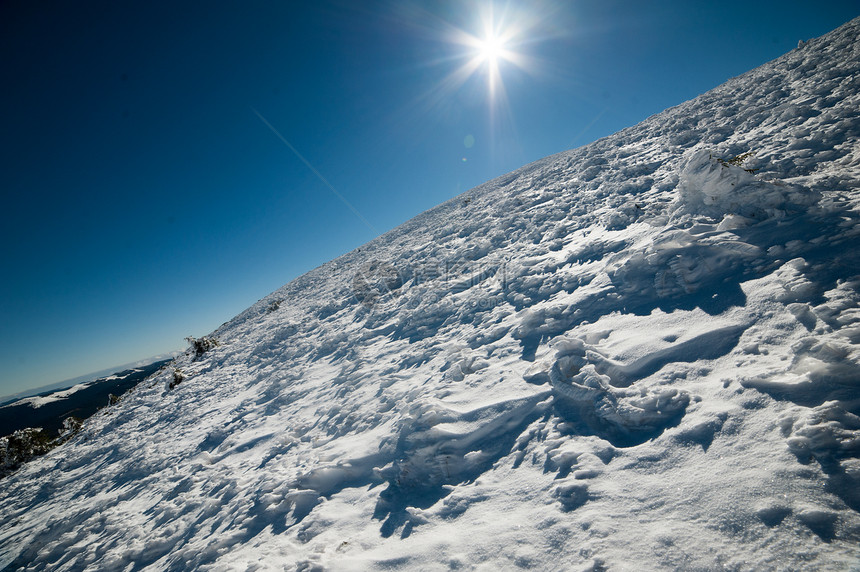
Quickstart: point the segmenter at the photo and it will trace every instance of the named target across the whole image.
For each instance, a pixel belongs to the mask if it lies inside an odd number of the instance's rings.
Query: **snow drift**
[[[860,559],[860,240],[860,54],[860,18],[714,90],[591,145],[549,157],[468,192],[284,286],[213,333],[219,344],[200,355],[186,355],[130,393],[120,404],[91,419],[78,437],[6,479],[0,497],[0,568],[75,570],[198,569],[656,569],[847,569]]]

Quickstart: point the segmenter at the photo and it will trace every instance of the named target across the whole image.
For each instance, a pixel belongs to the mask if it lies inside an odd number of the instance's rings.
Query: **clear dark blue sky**
[[[842,2],[554,1],[494,4],[495,26],[518,33],[504,47],[516,62],[500,57],[495,96],[490,98],[486,58],[468,77],[462,72],[479,49],[459,42],[457,30],[483,39],[488,2],[342,1],[148,2],[7,0],[0,4],[2,226],[0,313],[0,396],[183,347],[185,335],[202,336],[287,281],[465,190],[549,154],[587,143],[688,99],[796,47],[798,40],[819,36],[860,14],[856,0]],[[269,124],[366,219],[367,225],[274,133]]]

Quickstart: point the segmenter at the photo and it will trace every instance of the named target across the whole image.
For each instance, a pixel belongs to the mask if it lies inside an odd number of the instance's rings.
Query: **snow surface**
[[[560,569],[843,570],[860,568],[860,249],[860,54],[860,18],[714,90],[593,144],[550,157],[467,192],[281,288],[214,332],[220,345],[202,355],[176,359],[185,380],[171,388],[175,372],[168,368],[136,388],[116,406],[90,419],[79,436],[3,481],[0,499],[0,568],[71,570],[197,569],[202,570]],[[739,166],[728,159],[752,151]]]

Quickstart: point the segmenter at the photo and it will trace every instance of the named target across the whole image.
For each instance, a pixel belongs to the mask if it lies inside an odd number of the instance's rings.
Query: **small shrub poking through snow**
[[[747,159],[753,156],[753,152],[747,152],[738,155],[727,160],[717,159],[722,165],[726,167],[733,166],[741,167],[746,171],[752,174],[761,169],[758,168],[744,168],[743,166]]]
[[[8,436],[0,438],[0,477],[13,472],[31,459],[44,454],[51,450],[57,443],[53,443],[49,435],[41,428],[26,428],[15,432]]]
[[[213,337],[209,337],[205,336],[200,338],[195,338],[189,335],[186,339],[191,347],[189,349],[193,351],[196,358],[198,358],[211,349],[218,345],[218,341]]]
[[[168,386],[169,389],[173,389],[183,381],[185,380],[185,376],[180,369],[174,369],[173,378],[170,382]]]
[[[63,421],[63,425],[59,433],[59,440],[63,442],[67,441],[79,431],[83,425],[83,420],[74,416],[68,416]]]

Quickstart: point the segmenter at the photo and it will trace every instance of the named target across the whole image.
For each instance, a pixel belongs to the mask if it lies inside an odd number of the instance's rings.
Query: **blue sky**
[[[38,2],[10,0],[0,4],[0,62],[3,127],[0,131],[0,170],[3,188],[0,311],[0,396],[184,347],[185,335],[202,336],[286,282],[467,189],[539,158],[593,141],[704,92],[797,46],[798,40],[819,36],[860,14],[857,1],[831,2],[549,1],[493,4],[492,21],[498,35],[507,38],[492,97],[489,88],[490,55],[480,61],[480,46],[463,42],[467,34],[483,41],[490,10],[488,2],[341,1],[157,2]],[[318,177],[319,173],[362,217],[358,216]]]

